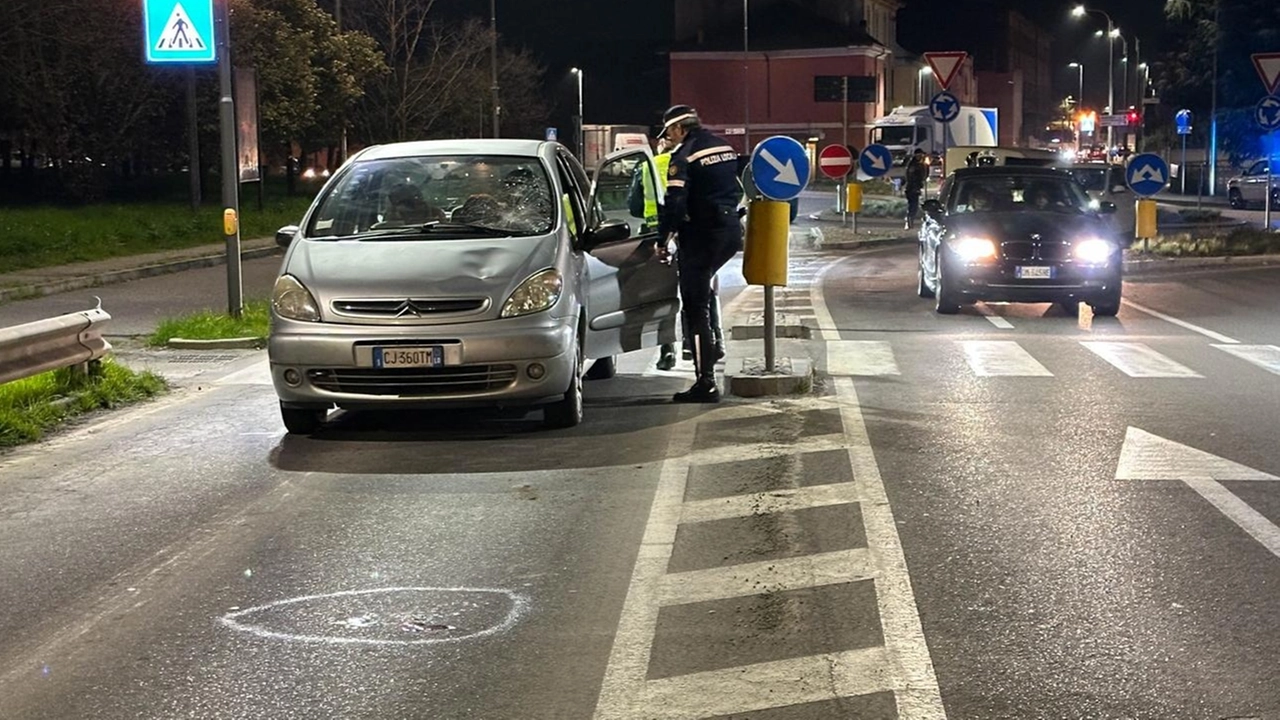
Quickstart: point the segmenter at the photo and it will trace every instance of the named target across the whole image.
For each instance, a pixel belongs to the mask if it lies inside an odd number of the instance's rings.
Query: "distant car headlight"
[[[316,301],[306,287],[294,277],[286,274],[279,277],[274,284],[272,296],[272,306],[277,315],[287,319],[310,322],[319,322],[321,318]]]
[[[1076,243],[1073,253],[1076,259],[1087,263],[1098,264],[1105,263],[1116,250],[1116,246],[1108,241],[1098,238],[1089,238]]]
[[[996,257],[997,252],[995,243],[990,239],[978,237],[959,237],[952,245],[954,251],[964,262],[973,262],[983,260],[992,259]]]
[[[561,274],[555,268],[548,268],[535,273],[523,281],[513,292],[503,305],[500,316],[504,318],[521,316],[544,311],[554,306],[559,299],[563,289],[563,280]]]

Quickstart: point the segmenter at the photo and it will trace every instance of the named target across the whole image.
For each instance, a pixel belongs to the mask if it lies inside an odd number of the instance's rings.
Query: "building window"
[[[823,75],[814,77],[814,102],[841,102],[844,98],[844,81],[846,77],[848,82],[848,101],[852,103],[876,103],[878,99],[878,88],[877,78],[873,76],[836,76]]]

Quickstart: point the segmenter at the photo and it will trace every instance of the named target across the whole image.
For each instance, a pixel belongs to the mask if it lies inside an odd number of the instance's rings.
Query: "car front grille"
[[[376,396],[432,397],[467,394],[501,389],[514,384],[518,369],[513,365],[467,365],[437,368],[407,368],[385,369],[360,368],[310,369],[307,374],[312,385],[318,389],[345,394]]]
[[[1008,260],[1025,261],[1061,262],[1069,259],[1071,255],[1071,248],[1069,244],[1055,241],[1009,241],[1001,243],[1002,256]]]
[[[336,299],[331,302],[331,306],[336,314],[354,317],[379,318],[422,317],[439,314],[465,313],[478,311],[485,307],[487,300],[482,298],[442,299],[418,298],[402,298],[398,299]]]

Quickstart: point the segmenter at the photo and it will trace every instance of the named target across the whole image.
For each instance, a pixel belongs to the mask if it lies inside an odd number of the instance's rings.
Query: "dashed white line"
[[[1235,345],[1215,344],[1213,347],[1245,360],[1271,373],[1280,375],[1280,347],[1272,345]]]
[[[832,375],[877,376],[897,375],[901,374],[889,342],[881,341],[846,341],[837,340],[826,342],[826,368],[828,373]]]
[[[1143,343],[1099,342],[1082,342],[1081,344],[1130,377],[1141,378],[1198,378],[1202,377],[1199,373],[1163,355]]]
[[[1026,377],[1053,377],[1052,373],[1015,341],[962,341],[961,345],[966,355],[968,363],[977,375],[983,377],[1007,376]]]
[[[663,579],[661,601],[664,606],[724,599],[736,597],[866,580],[872,577],[870,558],[867,549],[852,549],[670,574]]]

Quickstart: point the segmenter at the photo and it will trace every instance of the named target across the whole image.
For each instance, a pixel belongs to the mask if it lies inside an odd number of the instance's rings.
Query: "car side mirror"
[[[924,211],[925,212],[931,215],[942,214],[942,204],[937,200],[931,199],[923,202],[921,206]]]
[[[1115,203],[1108,201],[1099,201],[1098,213],[1104,215],[1113,214],[1117,212],[1117,207]]]
[[[275,235],[277,245],[283,248],[288,248],[299,231],[300,227],[291,225],[280,228]]]
[[[605,222],[598,227],[585,233],[583,241],[583,247],[588,250],[603,245],[628,239],[631,235],[630,224],[623,220],[612,220]]]

